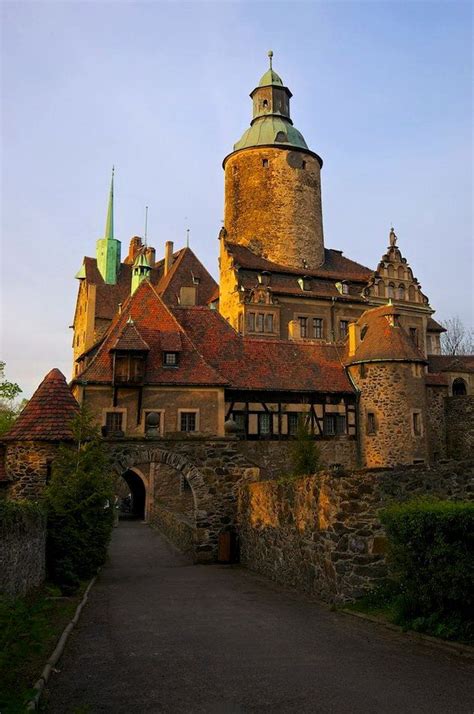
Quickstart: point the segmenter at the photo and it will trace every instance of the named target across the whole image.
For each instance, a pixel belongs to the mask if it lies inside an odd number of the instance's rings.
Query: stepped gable
[[[261,256],[257,255],[247,248],[241,245],[226,240],[225,245],[228,251],[234,257],[234,263],[245,270],[266,271],[291,275],[304,276],[304,275],[335,280],[352,280],[365,283],[372,273],[371,269],[343,256],[341,251],[330,249],[325,249],[325,260],[322,266],[313,270],[302,267],[298,269],[274,263]]]
[[[157,384],[188,385],[221,385],[227,382],[199,353],[148,280],[144,280],[123,305],[122,313],[115,318],[97,352],[89,364],[74,382],[80,383],[85,380],[89,383],[108,384],[112,383],[113,375],[111,354],[129,320],[133,321],[139,335],[149,349],[146,362],[146,376],[144,382],[149,385]],[[176,369],[163,366],[163,351],[180,351],[179,365]]]
[[[80,407],[71,393],[64,376],[59,369],[52,369],[46,376],[25,407],[22,411],[11,429],[2,437],[2,441],[34,441],[38,440],[45,441],[66,441],[72,439],[71,421]]]
[[[112,348],[113,350],[122,351],[138,351],[140,352],[149,351],[149,346],[142,338],[137,328],[133,322],[127,321],[127,322],[122,330]]]
[[[329,392],[336,393],[352,393],[353,389],[348,379],[339,357],[338,349],[335,344],[307,343],[285,340],[269,340],[243,337],[236,332],[218,312],[203,307],[177,308],[172,311],[187,334],[206,360],[216,368],[228,381],[232,388],[244,390]]]
[[[474,373],[474,355],[429,355],[428,360],[428,371],[431,373],[454,372],[459,372]]]
[[[349,364],[366,361],[403,361],[428,362],[410,337],[400,324],[398,319],[399,311],[395,306],[389,304],[368,310],[358,319],[357,324],[360,329],[360,341],[353,356],[347,360]]]

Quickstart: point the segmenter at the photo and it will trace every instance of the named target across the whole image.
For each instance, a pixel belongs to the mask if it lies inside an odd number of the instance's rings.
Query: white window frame
[[[107,413],[122,413],[123,417],[122,418],[122,430],[125,434],[127,431],[127,408],[112,407],[102,409],[102,426],[106,427],[106,417]]]
[[[177,432],[194,434],[200,432],[200,410],[193,408],[181,408],[177,410]],[[195,431],[191,432],[183,431],[181,429],[181,413],[194,413],[196,416],[196,426]]]

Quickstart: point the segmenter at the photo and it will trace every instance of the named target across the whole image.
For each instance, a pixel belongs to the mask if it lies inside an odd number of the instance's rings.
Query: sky
[[[249,124],[252,109],[249,94],[268,67],[267,50],[274,50],[273,66],[292,91],[292,119],[311,149],[323,158],[322,184],[325,246],[343,250],[345,255],[375,269],[386,248],[391,224],[395,226],[399,247],[413,269],[439,320],[458,314],[466,325],[473,325],[472,180],[472,4],[468,2],[338,2],[198,2],[3,2],[1,57],[1,308],[0,359],[7,362],[7,378],[20,384],[27,398],[50,369],[57,366],[70,378],[72,370],[71,328],[78,284],[74,277],[85,255],[95,255],[95,241],[104,235],[111,167],[115,164],[115,230],[125,256],[131,236],[143,234],[145,206],[149,206],[148,239],[161,257],[166,239],[182,248],[189,226],[191,248],[217,278],[218,235],[223,215],[223,160]]]

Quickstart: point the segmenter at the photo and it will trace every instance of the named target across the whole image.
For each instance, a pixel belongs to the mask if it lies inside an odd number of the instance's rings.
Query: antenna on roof
[[[146,206],[145,209],[145,222],[144,237],[144,241],[145,247],[147,244],[147,234],[148,214],[148,206]]]
[[[189,242],[190,230],[188,227],[186,230],[186,247],[189,248]]]

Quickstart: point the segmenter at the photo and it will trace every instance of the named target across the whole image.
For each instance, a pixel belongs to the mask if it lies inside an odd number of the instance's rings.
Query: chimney
[[[155,248],[151,247],[152,246],[147,246],[145,250],[145,254],[151,267],[154,267],[156,260],[155,252]]]
[[[173,241],[166,241],[165,245],[164,266],[164,275],[167,275],[172,266],[173,260]]]
[[[361,330],[360,326],[356,323],[349,323],[348,330],[349,340],[349,344],[348,351],[349,357],[354,357],[355,353],[360,342],[360,336]]]

